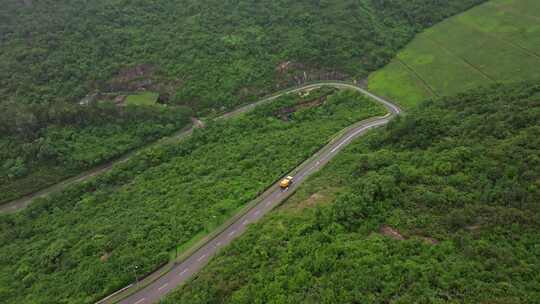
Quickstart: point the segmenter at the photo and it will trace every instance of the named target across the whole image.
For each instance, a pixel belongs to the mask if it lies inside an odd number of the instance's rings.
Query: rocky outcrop
[[[299,63],[295,63],[291,61],[284,61],[276,66],[275,73],[276,71],[276,77],[277,89],[280,89],[288,87],[301,85],[309,82],[327,80],[345,80],[349,79],[349,75],[337,70],[332,70],[314,67]]]
[[[136,91],[147,90],[151,89],[154,84],[152,77],[156,69],[154,65],[148,64],[142,64],[131,67],[122,69],[118,73],[111,81],[109,91]]]

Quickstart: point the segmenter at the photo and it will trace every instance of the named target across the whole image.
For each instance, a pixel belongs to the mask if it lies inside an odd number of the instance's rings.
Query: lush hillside
[[[275,90],[275,86],[287,86],[303,79],[305,71],[309,79],[325,78],[360,77],[384,64],[419,30],[482,1],[478,0],[435,1],[431,0],[407,0],[269,1],[240,0],[230,1],[205,0],[151,1],[98,0],[94,1],[74,0],[53,1],[5,0],[0,15],[3,21],[0,28],[0,100],[30,103],[49,103],[61,100],[73,102],[94,91],[128,91],[142,88],[151,89],[170,96],[175,103],[192,105],[198,109],[213,107],[229,107]]]
[[[439,95],[450,95],[482,85],[540,79],[540,2],[536,0],[492,0],[471,10],[446,20],[418,35],[406,48],[399,52],[396,58],[387,66],[371,75],[369,81],[370,90],[400,102],[403,106],[410,107],[427,97]]]
[[[359,120],[385,113],[385,108],[354,91],[338,91],[332,87],[312,91],[306,96],[288,95],[235,119],[213,122],[180,143],[162,145],[144,151],[95,180],[73,186],[49,198],[36,201],[27,209],[17,214],[0,216],[0,303],[92,303],[102,297],[133,282],[136,275],[140,276],[154,269],[169,258],[169,253],[175,246],[184,244],[216,227],[275,181],[314,153],[337,132]]]
[[[29,128],[13,134],[0,137],[0,204],[38,190],[118,157],[133,149],[172,133],[189,124],[191,110],[185,107],[171,108],[160,106],[129,106],[125,108],[118,108],[114,105],[105,103],[84,107],[80,107],[63,104],[46,113],[48,121],[41,124],[36,128]],[[0,109],[8,113],[13,112],[14,108],[7,107]]]
[[[407,0],[270,1],[238,0],[233,1],[195,0],[164,1],[84,0],[5,0],[0,11],[0,151],[0,193],[0,203],[40,189],[97,164],[103,163],[187,124],[187,112],[180,118],[175,111],[148,110],[148,115],[137,115],[138,125],[130,118],[123,117],[121,108],[115,115],[99,115],[95,117],[97,104],[107,108],[106,114],[111,114],[113,104],[148,105],[157,101],[191,107],[197,114],[229,109],[280,89],[308,81],[322,79],[358,79],[384,64],[420,30],[484,0],[453,0],[449,1]],[[91,110],[79,103],[93,105]],[[81,120],[78,116],[94,118]]]
[[[376,131],[349,147],[316,176],[311,178],[285,205],[261,222],[251,227],[246,234],[222,251],[198,276],[167,299],[165,303],[497,303],[537,303],[539,298],[540,246],[540,83],[525,83],[516,85],[497,86],[425,102],[401,119],[395,121],[385,130]]]

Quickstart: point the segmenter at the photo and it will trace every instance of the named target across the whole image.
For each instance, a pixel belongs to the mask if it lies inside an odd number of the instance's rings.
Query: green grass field
[[[493,0],[447,20],[427,30],[416,37],[392,62],[382,69],[369,76],[369,89],[376,93],[394,100],[406,108],[412,107],[423,99],[436,95],[449,95],[479,86],[500,82],[510,82],[535,79],[540,79],[540,2],[536,0]]]
[[[149,92],[144,92],[142,93],[133,95],[129,95],[126,99],[126,104],[129,105],[155,105],[159,97],[159,93]]]

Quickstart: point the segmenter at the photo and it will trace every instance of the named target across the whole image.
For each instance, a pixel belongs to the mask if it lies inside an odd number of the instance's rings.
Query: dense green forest
[[[386,130],[375,131],[350,146],[325,168],[301,187],[295,195],[277,211],[249,229],[247,233],[222,251],[198,276],[167,299],[164,303],[479,303],[538,303],[540,290],[540,83],[524,83],[485,88],[450,97],[426,101],[403,117],[392,122]]]
[[[120,156],[131,150],[169,134],[189,124],[191,111],[188,107],[140,106],[129,106],[122,108],[110,103],[98,103],[83,107],[58,102],[53,108],[34,105],[34,113],[40,113],[39,117],[31,117],[32,126],[27,125],[0,137],[0,203],[11,200],[40,189]],[[9,115],[25,105],[12,104],[5,107],[0,106],[0,112],[6,113],[9,120],[0,121],[0,125],[5,125],[7,129],[11,127],[18,128],[15,115]]]
[[[308,79],[350,77],[359,78],[384,64],[421,29],[484,0],[455,0],[445,1],[423,0],[350,0],[324,1],[302,0],[298,1],[242,0],[227,1],[209,0],[146,1],[104,0],[87,1],[83,0],[5,0],[0,15],[0,100],[33,103],[74,102],[94,91],[121,91],[143,89],[152,89],[169,95],[174,103],[190,105],[198,109],[230,107],[236,104],[250,101],[255,96],[275,91],[275,86],[288,86],[292,83]]]
[[[136,275],[140,276],[154,269],[169,258],[169,252],[177,245],[186,243],[196,236],[211,230],[285,174],[314,153],[337,132],[357,121],[386,113],[383,107],[354,91],[339,91],[333,88],[323,87],[306,95],[289,94],[235,118],[211,122],[203,129],[196,129],[193,135],[176,144],[166,143],[140,152],[128,161],[93,180],[72,186],[46,199],[38,199],[27,209],[16,214],[0,216],[0,303],[90,303],[134,281]]]
[[[257,1],[251,0],[220,1],[212,0],[145,1],[105,0],[88,1],[82,0],[5,0],[0,11],[0,111],[0,184],[0,203],[40,189],[97,164],[101,164],[117,156],[185,125],[187,118],[176,111],[160,111],[165,117],[154,116],[156,110],[150,110],[145,119],[138,114],[139,126],[129,117],[110,115],[112,106],[96,119],[79,120],[79,116],[92,117],[103,112],[79,105],[104,94],[121,95],[144,91],[159,95],[160,102],[189,107],[198,114],[229,109],[285,87],[320,79],[359,79],[385,63],[420,30],[448,16],[464,10],[484,0],[458,0],[444,1],[422,0]],[[58,121],[67,119],[70,124],[58,126]]]

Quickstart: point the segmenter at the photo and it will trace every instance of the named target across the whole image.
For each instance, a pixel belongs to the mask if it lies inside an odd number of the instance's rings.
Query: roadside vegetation
[[[458,95],[430,100],[391,123],[386,130],[373,131],[344,150],[323,170],[308,180],[288,202],[260,222],[250,227],[247,233],[227,247],[197,276],[166,299],[164,303],[486,303],[536,303],[540,296],[538,282],[540,270],[540,135],[540,83],[522,83],[479,89]]]
[[[479,0],[452,0],[448,1],[408,0],[386,1],[364,0],[313,1],[309,0],[279,2],[267,0],[261,1],[246,0],[236,1],[196,0],[132,2],[127,5],[124,0],[98,0],[32,1],[6,0],[0,15],[3,22],[0,28],[0,100],[30,103],[51,103],[59,100],[75,102],[94,91],[121,91],[150,89],[170,96],[174,103],[191,106],[199,110],[230,108],[261,96],[306,80],[346,78],[361,78],[384,64],[420,30],[483,1]]]
[[[0,204],[38,190],[101,164],[119,157],[132,150],[145,144],[156,140],[188,125],[190,121],[191,110],[187,107],[141,106],[128,105],[121,108],[109,103],[97,103],[82,107],[65,104],[58,104],[53,108],[41,107],[37,105],[32,106],[39,115],[23,126],[17,124],[12,116],[0,123],[0,130],[5,131],[0,138]],[[8,114],[17,111],[18,105],[13,104],[2,109]]]
[[[398,53],[397,57],[384,68],[370,75],[369,82],[369,90],[396,101],[406,108],[410,108],[425,98],[441,95],[450,95],[483,85],[540,79],[540,25],[540,6],[538,0],[492,0],[442,22],[416,36],[408,46]]]
[[[236,106],[254,101],[267,94],[309,81],[359,79],[388,62],[416,33],[446,17],[468,8],[484,0],[455,0],[440,2],[421,0],[376,1],[366,0],[313,1],[307,0],[286,2],[242,0],[233,2],[212,0],[146,1],[101,0],[93,1],[73,0],[57,1],[5,0],[0,11],[0,159],[0,203],[34,192],[93,166],[102,164],[147,142],[181,128],[187,124],[187,111],[164,111],[148,108],[149,113],[143,114],[137,109],[138,126],[128,115],[109,115],[113,106],[152,105],[156,102],[187,107],[197,115],[221,113]],[[110,103],[102,120],[92,116],[95,110],[87,107],[96,103]],[[72,117],[69,123],[57,122],[57,115]],[[93,117],[80,122],[76,116]]]
[[[92,303],[108,294],[129,284],[168,260],[172,249],[210,231],[259,194],[275,181],[309,157],[332,138],[334,134],[357,121],[386,113],[383,107],[354,91],[341,91],[325,87],[312,91],[308,95],[289,94],[236,118],[211,122],[203,129],[197,129],[192,136],[177,144],[165,144],[142,151],[126,162],[93,180],[72,186],[45,199],[36,200],[30,207],[16,214],[0,216],[0,299],[9,303]]]

